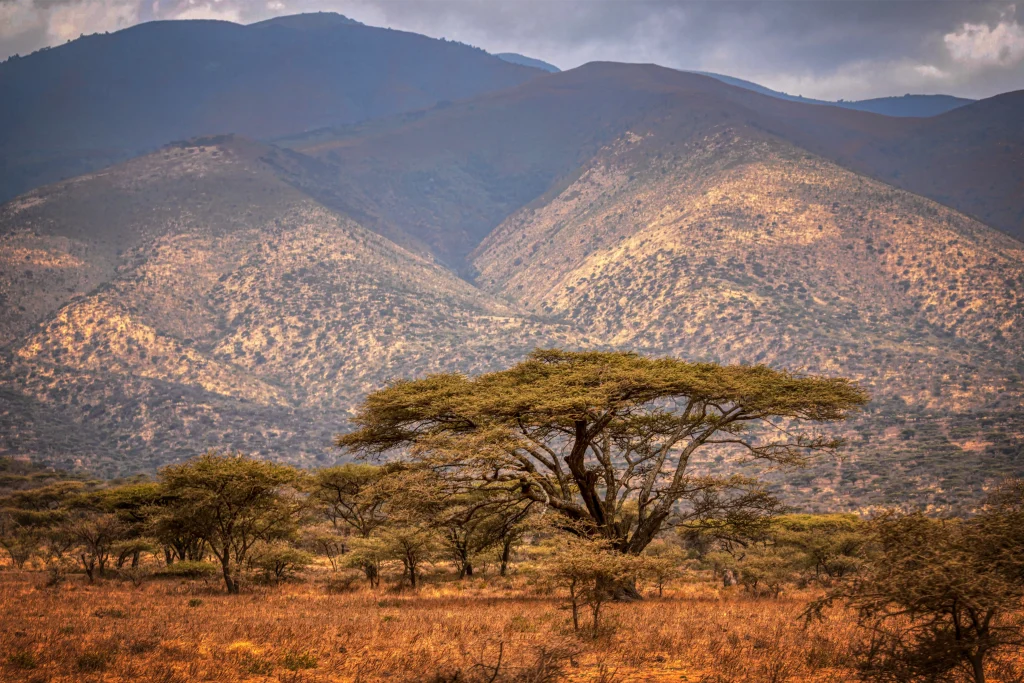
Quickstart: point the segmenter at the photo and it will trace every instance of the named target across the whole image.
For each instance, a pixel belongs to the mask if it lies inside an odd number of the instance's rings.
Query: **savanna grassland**
[[[509,579],[495,576],[456,581],[438,574],[417,591],[357,586],[338,593],[327,572],[312,570],[302,580],[276,587],[253,587],[236,596],[225,595],[217,581],[156,579],[135,588],[130,581],[109,580],[92,586],[76,578],[57,588],[45,588],[42,573],[0,571],[0,604],[6,617],[0,635],[4,679],[15,681],[428,681],[814,681],[851,681],[850,647],[858,637],[854,623],[839,611],[805,628],[800,616],[813,592],[798,590],[777,599],[748,597],[739,586],[726,589],[696,577],[667,586],[661,599],[650,585],[645,601],[611,606],[598,636],[574,633],[562,597],[526,567]]]

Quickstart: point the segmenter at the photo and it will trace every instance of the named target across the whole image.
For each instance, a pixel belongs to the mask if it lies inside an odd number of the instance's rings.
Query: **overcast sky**
[[[495,52],[514,51],[548,61],[565,70],[593,60],[651,62],[675,68],[711,71],[748,79],[785,92],[824,99],[853,99],[909,93],[944,93],[981,98],[1024,87],[1024,2],[979,2],[936,0],[820,0],[749,2],[714,0],[704,2],[621,0],[0,0],[0,59],[95,32],[112,31],[148,20],[211,18],[247,23],[277,15],[331,9],[363,22],[462,41]]]

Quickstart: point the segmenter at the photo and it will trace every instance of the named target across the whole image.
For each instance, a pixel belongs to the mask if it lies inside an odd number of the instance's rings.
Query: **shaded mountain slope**
[[[535,68],[551,73],[556,73],[562,70],[547,62],[516,53],[497,53],[496,56],[505,61],[512,63]]]
[[[325,13],[280,18],[248,26],[216,21],[167,21],[147,23],[110,34],[92,35],[0,65],[0,202],[36,186],[96,169],[173,141],[202,135],[232,133],[265,138],[413,110],[521,83],[542,72],[507,62],[469,46],[409,33],[365,26],[338,15]]]
[[[1015,191],[1024,163],[1018,158],[1024,148],[1024,131],[1013,127],[1024,107],[1012,96],[983,101],[932,119],[897,119],[863,112],[784,101],[722,83],[709,77],[651,66],[596,63],[565,72],[543,76],[516,87],[423,112],[347,128],[316,131],[283,141],[286,145],[335,167],[336,184],[346,188],[345,196],[387,233],[425,244],[444,262],[462,270],[465,256],[513,210],[536,199],[557,184],[570,181],[574,171],[601,147],[636,125],[660,126],[665,145],[683,144],[727,124],[764,132],[855,170],[907,188],[983,219],[1015,236],[1024,236],[1024,226],[1012,218],[1024,209],[1024,192]],[[960,166],[985,165],[985,173],[948,172]],[[957,146],[955,139],[971,140],[968,147]]]
[[[1015,91],[977,102],[935,117],[918,121],[903,136],[885,141],[871,140],[841,158],[852,167],[892,184],[934,199],[1024,240],[1024,126],[1019,125],[1024,118],[1024,91]]]

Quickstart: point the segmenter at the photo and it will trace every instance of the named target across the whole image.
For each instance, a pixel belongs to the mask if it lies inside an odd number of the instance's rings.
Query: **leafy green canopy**
[[[807,421],[819,423],[840,420],[867,402],[868,396],[852,382],[838,378],[798,376],[761,366],[724,366],[618,352],[575,352],[538,349],[527,360],[507,370],[473,377],[445,373],[414,381],[400,381],[367,397],[355,419],[356,431],[337,437],[337,445],[363,455],[379,455],[395,450],[469,484],[514,489],[522,496],[556,509],[586,534],[607,536],[619,550],[639,553],[668,521],[696,523],[729,515],[748,516],[771,506],[766,496],[748,480],[694,475],[690,466],[699,448],[722,447],[741,449],[752,457],[776,463],[801,464],[812,451],[833,450],[840,444],[836,439],[795,431],[795,423]]]

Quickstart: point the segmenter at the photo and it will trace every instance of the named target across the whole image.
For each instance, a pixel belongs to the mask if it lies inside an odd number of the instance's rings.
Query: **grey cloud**
[[[302,11],[335,10],[367,23],[460,40],[495,52],[516,51],[568,68],[593,60],[652,62],[675,68],[718,71],[805,96],[849,99],[917,92],[944,92],[977,98],[1024,87],[1024,0],[967,2],[939,0],[771,0],[763,2],[734,1],[564,0],[55,0],[0,0],[0,19],[11,6],[22,16],[25,31],[0,31],[0,55],[26,51],[54,41],[53,16],[62,12],[66,23],[80,17],[83,33],[120,21],[133,10],[138,22],[156,18],[209,17],[247,22]],[[38,20],[34,25],[23,19],[33,12]]]

